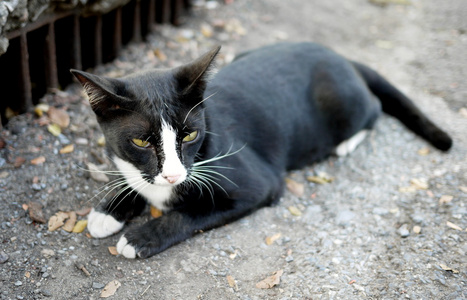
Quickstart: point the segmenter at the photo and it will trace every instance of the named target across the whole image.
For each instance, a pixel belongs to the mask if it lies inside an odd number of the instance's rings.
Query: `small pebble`
[[[398,230],[398,232],[400,235],[400,236],[404,238],[409,236],[410,234],[409,229],[408,231],[408,226],[407,224],[403,224]]]
[[[46,289],[42,289],[44,290],[41,290],[42,295],[46,297],[51,297],[52,295],[51,291]]]
[[[9,257],[4,251],[0,251],[0,264],[2,264],[6,262],[9,258]]]
[[[18,281],[15,282],[15,286],[21,286],[22,284],[22,282],[18,280]]]
[[[287,263],[292,262],[294,260],[293,256],[290,255],[285,258],[285,259]]]
[[[101,283],[95,282],[92,283],[92,288],[95,289],[103,289],[105,286],[106,285]]]

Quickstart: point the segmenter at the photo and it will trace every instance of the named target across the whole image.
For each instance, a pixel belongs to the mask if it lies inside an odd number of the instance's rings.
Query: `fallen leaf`
[[[232,276],[228,275],[226,277],[228,283],[230,287],[234,288],[235,290],[237,289],[237,285],[235,280]]]
[[[110,254],[115,256],[118,255],[118,252],[115,246],[110,246],[109,245],[108,250],[110,253]]]
[[[94,164],[92,163],[88,163],[87,165],[90,173],[90,177],[96,181],[98,182],[102,182],[106,183],[110,181],[107,175],[102,171]]]
[[[459,186],[459,188],[462,192],[467,193],[467,187],[465,186]]]
[[[465,107],[461,108],[460,107],[459,112],[462,116],[467,118],[467,108],[463,108]]]
[[[155,207],[151,205],[150,208],[150,212],[152,217],[154,218],[158,218],[163,215],[163,212]]]
[[[417,152],[419,155],[424,156],[428,155],[430,153],[430,149],[428,147],[424,147],[420,149]]]
[[[161,62],[165,62],[167,60],[167,56],[158,48],[154,50],[154,54]]]
[[[30,278],[31,275],[29,271],[26,271],[25,273],[25,277],[28,278]]]
[[[350,285],[356,283],[356,280],[354,279],[350,281],[349,282]]]
[[[79,233],[83,232],[87,225],[88,221],[86,220],[79,220],[75,225],[72,231],[74,233]]]
[[[69,218],[66,221],[62,228],[64,230],[68,232],[72,232],[77,221],[77,216],[75,212],[74,211],[67,213],[69,214]]]
[[[281,233],[277,233],[272,236],[268,237],[266,237],[265,242],[267,245],[271,245],[277,240],[281,237]]]
[[[201,32],[204,37],[209,38],[213,36],[213,30],[211,26],[207,24],[202,24],[201,27]]]
[[[70,118],[68,114],[65,110],[56,108],[54,107],[50,107],[47,113],[50,120],[54,123],[59,126],[63,129],[68,127],[70,123]]]
[[[328,174],[324,172],[320,172],[317,176],[307,176],[307,180],[310,182],[311,182],[319,184],[324,184],[331,183],[333,180],[334,182],[334,177],[333,177]]]
[[[75,211],[78,216],[85,216],[89,214],[92,209],[91,207],[84,207],[80,209]]]
[[[98,147],[99,146],[101,147],[105,146],[106,142],[105,137],[103,136],[101,137],[97,140]]]
[[[42,255],[48,258],[54,256],[55,254],[55,252],[51,249],[43,249],[41,252]]]
[[[256,287],[262,289],[268,289],[272,288],[280,283],[280,278],[282,275],[283,274],[283,270],[275,271],[273,275],[268,277],[261,281],[256,284]]]
[[[391,49],[395,46],[394,45],[392,41],[382,40],[377,40],[375,43],[376,46],[382,49]]]
[[[446,271],[450,271],[456,274],[460,272],[459,271],[451,268],[452,267],[448,267],[448,266],[443,264],[439,264],[439,265],[442,269]]]
[[[59,136],[61,133],[61,129],[59,125],[55,124],[50,124],[47,128],[50,133],[55,136]]]
[[[17,168],[21,167],[26,160],[25,158],[21,157],[16,157],[16,158],[13,164],[15,168]]]
[[[410,180],[410,182],[415,188],[420,190],[424,190],[428,189],[429,186],[426,180],[424,179],[420,179],[414,178]]]
[[[121,285],[120,281],[114,280],[110,282],[105,286],[100,295],[101,298],[106,298],[111,296],[114,295],[117,290]]]
[[[416,190],[418,189],[414,186],[406,186],[408,187],[403,187],[399,188],[399,192],[406,193],[410,193],[418,191]]]
[[[29,207],[28,206],[27,204],[22,204],[22,206],[23,210],[27,211]]]
[[[50,231],[54,231],[64,225],[64,221],[69,217],[68,213],[63,212],[59,212],[49,218],[48,225],[48,230]]]
[[[48,112],[49,108],[49,105],[45,104],[39,104],[35,106],[34,110],[35,114],[39,117],[42,117],[44,112]]]
[[[444,204],[449,203],[453,200],[453,196],[451,195],[442,195],[439,200],[439,204]]]
[[[285,181],[286,181],[286,185],[289,191],[293,194],[298,197],[302,197],[304,193],[304,185],[293,180],[289,178],[286,178]]]
[[[41,157],[38,157],[34,159],[33,159],[29,162],[31,162],[31,164],[35,165],[39,165],[44,163],[46,160],[47,159],[43,156],[39,156]]]
[[[302,213],[298,208],[294,206],[289,206],[291,207],[288,207],[289,212],[293,215],[296,216],[301,216],[302,214]]]
[[[74,146],[75,145],[72,144],[68,145],[59,150],[59,153],[62,154],[66,154],[70,153],[74,151]]]
[[[456,230],[463,231],[463,229],[457,225],[448,221],[447,220],[446,225],[449,227]]]
[[[34,202],[29,202],[28,205],[29,217],[30,215],[31,220],[43,224],[47,222],[46,218],[45,218],[42,210],[42,206],[40,203]]]
[[[414,233],[419,234],[421,233],[421,227],[416,225],[417,226],[414,226],[412,230],[413,230]]]

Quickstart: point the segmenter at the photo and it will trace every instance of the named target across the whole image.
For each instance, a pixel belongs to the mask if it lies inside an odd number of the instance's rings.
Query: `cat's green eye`
[[[136,139],[132,139],[132,141],[135,145],[139,147],[146,148],[150,146],[150,143],[149,142],[144,140],[138,139],[134,138]]]
[[[198,131],[194,131],[192,132],[188,135],[183,138],[183,142],[190,142],[194,140],[195,140],[198,135]]]

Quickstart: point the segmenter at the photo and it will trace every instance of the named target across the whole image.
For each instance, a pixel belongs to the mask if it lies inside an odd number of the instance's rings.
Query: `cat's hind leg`
[[[349,154],[355,150],[360,143],[362,143],[365,138],[368,134],[369,130],[361,130],[354,135],[348,139],[342,142],[336,147],[335,152],[337,156],[345,156]]]

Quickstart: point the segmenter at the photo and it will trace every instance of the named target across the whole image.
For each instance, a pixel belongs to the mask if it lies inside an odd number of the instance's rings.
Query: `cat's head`
[[[143,186],[148,183],[157,186],[175,186],[185,181],[196,154],[201,147],[205,134],[205,124],[203,102],[203,94],[212,71],[213,60],[221,48],[217,47],[190,63],[173,69],[157,69],[120,78],[106,78],[75,70],[70,70],[82,85],[88,95],[90,104],[96,116],[117,166],[135,190],[137,185]]]

